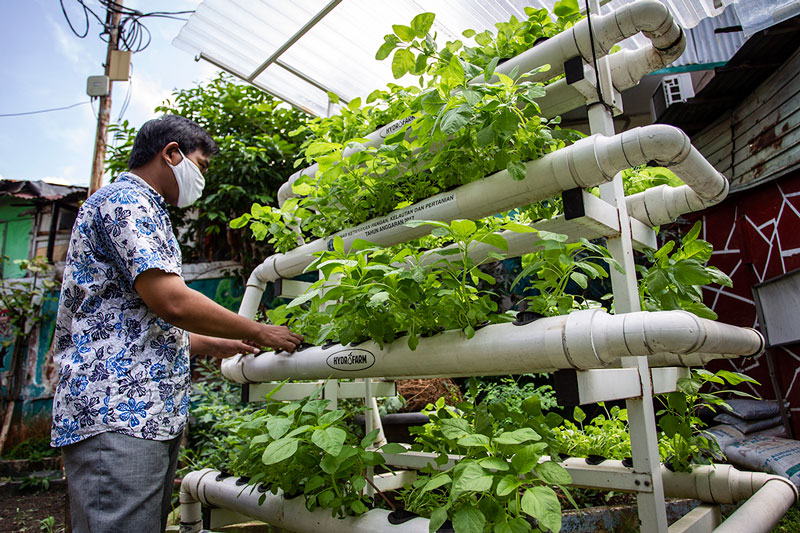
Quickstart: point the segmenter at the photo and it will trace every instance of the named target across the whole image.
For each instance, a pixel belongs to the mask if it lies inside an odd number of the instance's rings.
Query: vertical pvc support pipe
[[[365,432],[368,434],[375,429],[375,422],[373,406],[372,381],[369,377],[364,379],[365,393],[365,406],[366,410],[365,415]],[[366,470],[366,477],[371,480],[374,478],[374,467],[368,466]],[[365,487],[366,493],[369,497],[374,497],[374,489],[371,483]],[[380,424],[380,419],[377,423]]]
[[[638,368],[642,391],[642,398],[626,400],[629,422],[632,455],[635,471],[651,473],[652,492],[637,492],[637,500],[641,531],[646,533],[655,532],[665,533],[668,527],[662,482],[660,472],[660,460],[652,399],[652,385],[646,356],[622,358],[622,367]],[[615,314],[641,311],[633,253],[632,231],[630,225],[621,174],[617,172],[611,182],[599,185],[601,198],[618,209],[621,236],[607,239],[606,246],[611,254],[621,265],[625,272],[621,273],[611,268],[611,276]],[[591,133],[609,136],[615,135],[613,117],[603,101],[589,106],[588,115]],[[603,73],[608,72],[607,56],[597,60],[597,68]],[[599,0],[591,0],[591,11],[587,17],[600,13]]]

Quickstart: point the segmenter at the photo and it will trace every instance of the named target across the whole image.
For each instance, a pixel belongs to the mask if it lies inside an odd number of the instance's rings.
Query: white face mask
[[[177,207],[182,208],[187,207],[199,199],[204,188],[205,182],[204,176],[196,164],[188,158],[179,150],[182,160],[176,165],[167,164],[172,168],[179,190],[179,195],[177,203]]]

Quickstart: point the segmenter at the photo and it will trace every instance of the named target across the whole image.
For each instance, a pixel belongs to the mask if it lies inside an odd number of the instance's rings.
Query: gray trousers
[[[110,432],[106,432],[62,448],[63,461],[68,483],[72,531],[76,533],[91,533],[134,532],[139,533],[162,532],[166,529],[166,521],[171,508],[171,498],[180,444],[180,436],[168,441],[148,440]]]

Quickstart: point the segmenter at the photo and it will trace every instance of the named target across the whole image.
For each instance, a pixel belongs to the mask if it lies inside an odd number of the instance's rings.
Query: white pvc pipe
[[[423,518],[416,518],[399,525],[391,525],[387,518],[389,511],[381,509],[373,510],[357,517],[338,518],[333,516],[330,509],[318,508],[310,512],[306,509],[304,498],[300,496],[289,500],[283,498],[281,494],[261,493],[252,486],[237,486],[235,476],[215,481],[220,472],[210,469],[191,472],[185,476],[181,485],[181,533],[199,533],[200,527],[189,527],[195,524],[196,510],[200,503],[233,511],[297,533],[314,533],[344,531],[351,533],[372,533],[376,532],[409,533],[427,532],[429,521]],[[191,515],[193,521],[184,527],[184,511]],[[263,503],[259,504],[259,499],[265,495]]]
[[[528,81],[544,81],[564,72],[564,61],[580,55],[584,61],[591,64],[594,58],[606,57],[614,45],[627,38],[641,32],[650,39],[653,49],[671,52],[683,37],[682,29],[674,21],[667,7],[656,0],[640,0],[620,7],[605,15],[592,14],[591,24],[594,35],[594,51],[590,37],[588,19],[584,19],[568,29],[509,60],[498,67],[495,72],[508,75],[515,67],[521,75],[545,64],[551,65],[549,70],[527,77]],[[481,76],[472,81],[476,83],[483,81]]]
[[[717,203],[716,200],[709,201],[702,198],[688,186],[671,187],[667,185],[660,185],[632,195],[625,198],[628,209],[629,215],[652,227],[673,222],[681,215],[701,210]]]
[[[650,46],[634,50],[621,50],[607,57],[611,74],[611,80],[615,89],[620,92],[636,86],[645,75],[665,67],[681,56],[685,48],[685,39],[683,36],[672,48],[662,51]],[[561,79],[544,87],[545,95],[536,99],[543,117],[551,118],[586,105],[586,98],[578,89],[567,83],[567,79]],[[594,79],[589,80],[594,83]]]
[[[671,168],[707,205],[720,202],[727,194],[728,182],[692,145],[687,135],[677,128],[664,125],[652,125],[633,129],[611,137],[596,135],[584,138],[569,146],[526,163],[526,177],[519,181],[512,180],[506,170],[438,195],[336,234],[342,238],[347,249],[357,237],[382,245],[392,245],[414,239],[429,233],[431,226],[407,227],[403,222],[416,219],[438,220],[448,222],[457,218],[478,219],[550,197],[576,187],[585,188],[611,181],[616,173],[627,168],[651,162]],[[248,300],[257,298],[246,293],[258,291],[258,283],[297,276],[314,260],[314,253],[332,248],[333,236],[308,243],[289,252],[269,257],[253,271],[245,293]]]
[[[711,354],[706,357],[747,356],[760,354],[764,345],[763,337],[756,330],[717,323],[683,311],[639,312],[614,315],[595,309],[574,312],[565,316],[543,318],[522,327],[508,323],[487,326],[477,331],[469,341],[460,331],[449,331],[421,340],[416,350],[409,350],[405,336],[382,348],[370,340],[354,346],[333,345],[327,348],[315,346],[294,354],[276,353],[238,355],[222,361],[222,372],[225,377],[238,383],[254,383],[290,379],[309,379],[375,377],[399,379],[447,375],[452,377],[545,372],[557,369],[586,369],[608,367],[619,363],[620,358],[628,356],[652,356],[653,363],[671,365],[682,362],[680,358],[694,353]]]
[[[716,529],[714,533],[768,533],[786,512],[798,499],[798,490],[793,483],[784,477],[758,472],[746,472],[740,471],[729,465],[698,466],[688,473],[676,473],[662,467],[662,477],[666,497],[673,497],[699,499],[706,503],[731,504],[748,500],[741,506]]]

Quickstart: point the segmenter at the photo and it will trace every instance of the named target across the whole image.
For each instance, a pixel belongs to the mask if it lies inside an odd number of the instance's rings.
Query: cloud
[[[154,109],[163,103],[163,101],[169,97],[172,91],[155,79],[140,72],[138,73],[134,69],[134,74],[129,83],[133,85],[129,88],[132,92],[128,111],[126,112],[126,116],[137,128],[140,123],[155,116]],[[125,93],[121,90],[115,91],[115,99],[120,102],[125,97]],[[130,90],[125,86],[124,91]],[[115,120],[117,116],[111,117]],[[118,113],[117,109],[114,113]]]
[[[99,74],[102,68],[98,63],[97,56],[88,49],[84,40],[76,38],[72,33],[68,33],[64,26],[65,22],[57,22],[50,16],[47,17],[48,22],[52,28],[52,34],[56,40],[57,48],[66,59],[74,66],[80,66],[82,71],[89,65],[97,65]],[[92,29],[90,27],[90,35]]]

